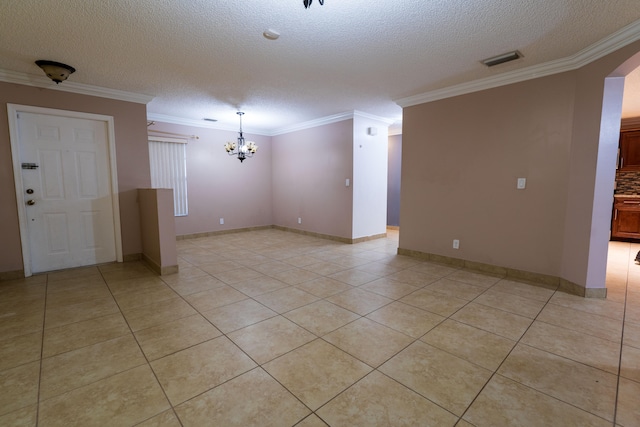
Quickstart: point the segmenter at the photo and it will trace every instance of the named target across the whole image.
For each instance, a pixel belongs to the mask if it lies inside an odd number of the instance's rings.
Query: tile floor
[[[640,267],[632,261],[640,245],[611,243],[607,300],[589,300],[538,287],[396,255],[397,235],[352,246],[274,229],[179,241],[180,273],[159,278],[140,263],[113,264],[52,273],[0,284],[0,426],[325,426],[640,426]]]

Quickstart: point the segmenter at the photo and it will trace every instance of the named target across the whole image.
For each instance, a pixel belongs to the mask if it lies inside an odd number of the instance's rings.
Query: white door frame
[[[123,261],[121,230],[116,160],[114,117],[110,116],[88,113],[31,106],[14,104],[7,104],[8,119],[15,185],[22,250],[25,277],[31,276],[31,257],[27,226],[27,220],[23,187],[18,134],[18,113],[22,112],[91,120],[105,122],[107,129],[107,140],[109,159],[109,170],[111,178],[110,186],[112,199],[116,252],[116,259],[119,263]]]

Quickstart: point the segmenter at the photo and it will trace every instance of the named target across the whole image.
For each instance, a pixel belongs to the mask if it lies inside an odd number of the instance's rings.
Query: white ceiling
[[[203,117],[219,119],[217,127],[237,127],[236,110],[244,110],[245,130],[270,133],[293,125],[347,112],[359,111],[399,122],[402,111],[396,100],[567,58],[602,40],[626,26],[640,20],[639,0],[389,0],[385,1],[335,0],[316,1],[306,10],[302,0],[34,0],[0,1],[0,69],[21,75],[34,82],[45,77],[33,61],[43,58],[66,63],[78,69],[64,84],[69,88],[94,86],[153,96],[147,111],[155,117],[167,116],[208,126]],[[478,61],[516,49],[525,56],[521,59],[489,69]],[[640,95],[627,97],[624,116],[640,116]],[[281,33],[279,40],[269,41],[261,35],[268,28]],[[635,94],[640,94],[640,84],[628,82]],[[640,72],[635,72],[635,80],[640,82]]]

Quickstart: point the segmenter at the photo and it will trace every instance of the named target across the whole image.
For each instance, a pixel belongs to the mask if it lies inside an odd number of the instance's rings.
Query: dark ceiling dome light
[[[306,9],[307,8],[311,6],[312,0],[303,0],[303,3]],[[318,0],[321,6],[322,5],[324,4],[324,0]]]
[[[34,62],[45,72],[45,73],[50,79],[58,84],[67,79],[69,75],[75,72],[75,68],[65,64],[53,61],[45,60],[38,60]]]

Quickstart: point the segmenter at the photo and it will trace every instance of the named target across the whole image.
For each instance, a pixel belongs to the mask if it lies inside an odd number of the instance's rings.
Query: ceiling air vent
[[[505,53],[497,56],[485,59],[481,61],[486,66],[490,67],[518,59],[522,57],[521,53],[517,51],[513,51],[511,52]]]

